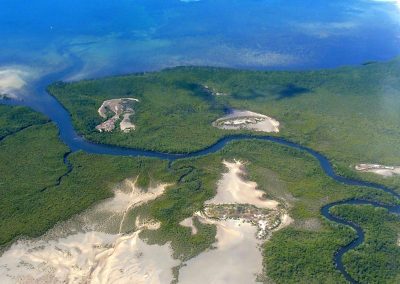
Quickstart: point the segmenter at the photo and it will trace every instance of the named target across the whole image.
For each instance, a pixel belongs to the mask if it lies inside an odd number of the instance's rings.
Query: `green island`
[[[229,172],[224,166],[223,161],[243,161],[244,172],[239,176],[245,181],[255,182],[268,200],[276,200],[293,220],[288,226],[271,233],[268,239],[262,241],[263,269],[257,280],[267,283],[346,283],[345,277],[334,267],[333,256],[337,250],[355,238],[355,231],[348,227],[331,222],[321,215],[320,210],[324,205],[341,200],[358,198],[388,205],[399,205],[399,200],[384,192],[365,187],[340,184],[326,175],[316,159],[308,153],[271,142],[250,139],[232,142],[216,153],[171,162],[141,157],[120,157],[72,152],[59,140],[57,128],[45,117],[27,108],[0,105],[0,209],[3,217],[0,222],[0,248],[4,251],[18,239],[37,238],[60,222],[65,221],[112,197],[115,186],[130,178],[136,178],[136,185],[143,190],[161,182],[170,184],[162,195],[129,210],[126,223],[120,226],[126,234],[139,228],[133,221],[139,217],[160,222],[159,228],[140,230],[140,237],[149,244],[170,245],[174,258],[181,262],[173,268],[174,282],[184,277],[185,264],[208,251],[213,251],[219,227],[193,216],[206,208],[206,202],[216,196],[222,177]],[[384,176],[356,171],[355,165],[366,162],[400,167],[400,112],[400,78],[400,58],[387,62],[329,70],[298,72],[264,72],[202,67],[181,67],[155,72],[68,83],[58,82],[48,87],[49,92],[58,99],[71,114],[74,126],[86,139],[100,143],[166,152],[185,153],[206,148],[225,136],[241,133],[256,135],[266,134],[243,129],[235,130],[220,129],[213,126],[213,122],[224,116],[227,108],[246,110],[268,116],[280,122],[279,132],[267,133],[311,148],[327,156],[341,175],[380,183],[400,191],[400,175]],[[344,255],[343,262],[348,272],[360,283],[399,283],[400,277],[399,218],[383,209],[366,206],[343,205],[332,207],[331,213],[361,226],[366,236],[364,243]],[[118,120],[112,131],[98,131],[97,126],[116,113],[108,109],[104,118],[97,112],[104,101],[121,98],[138,99],[128,111],[130,122],[135,125],[128,131],[119,131]],[[180,222],[192,217],[196,233]]]
[[[49,90],[67,109],[71,114],[75,129],[89,140],[101,143],[167,152],[190,152],[202,149],[214,143],[219,139],[230,134],[247,132],[242,130],[234,131],[221,130],[212,126],[213,122],[224,115],[224,108],[244,109],[270,116],[281,122],[280,132],[276,135],[309,147],[327,156],[340,174],[378,182],[395,188],[399,188],[399,179],[394,177],[384,178],[366,173],[360,174],[353,169],[357,163],[372,163],[400,166],[399,152],[400,126],[400,81],[398,77],[400,70],[400,59],[396,58],[388,62],[376,63],[354,67],[344,67],[330,70],[295,72],[273,71],[245,71],[230,69],[199,67],[180,67],[152,73],[143,73],[125,76],[83,81],[72,83],[57,83],[49,86]],[[133,97],[140,101],[134,105],[135,114],[131,117],[137,129],[128,133],[117,131],[101,134],[95,127],[104,120],[96,111],[106,99]]]

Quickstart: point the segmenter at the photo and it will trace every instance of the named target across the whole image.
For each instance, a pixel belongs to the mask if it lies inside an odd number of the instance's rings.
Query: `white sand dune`
[[[216,249],[209,250],[190,260],[186,264],[180,271],[179,278],[179,283],[203,284],[204,283],[231,283],[229,284],[255,283],[256,275],[262,271],[262,256],[259,247],[261,241],[255,238],[257,228],[247,223],[243,223],[239,220],[214,221],[217,227],[217,237]]]
[[[172,267],[177,266],[179,261],[172,259],[169,245],[160,246],[156,245],[148,245],[138,237],[139,231],[126,235],[119,234],[115,235],[98,232],[79,233],[59,240],[47,242],[43,241],[35,241],[31,242],[23,241],[17,243],[0,258],[0,283],[6,283],[137,283],[169,283],[172,279]]]
[[[114,197],[91,209],[70,221],[58,225],[40,239],[34,240],[22,240],[15,243],[0,257],[0,283],[132,283],[170,283],[173,279],[172,268],[180,262],[172,258],[172,251],[169,245],[148,245],[138,237],[140,231],[127,234],[121,233],[129,209],[154,199],[163,193],[167,185],[160,185],[144,192],[135,186],[135,182],[126,181],[123,187],[117,190]],[[100,228],[111,231],[118,229],[119,233],[96,231],[92,228]],[[110,220],[115,222],[114,226],[107,225]]]
[[[222,177],[218,183],[217,193],[214,198],[206,202],[206,204],[225,204],[229,203],[246,204],[251,204],[260,208],[274,209],[280,204],[274,200],[267,200],[263,198],[264,192],[257,189],[257,183],[250,181],[245,181],[242,177],[244,173],[243,164],[239,161],[231,162],[223,161],[223,164],[228,168],[228,172],[223,174]]]

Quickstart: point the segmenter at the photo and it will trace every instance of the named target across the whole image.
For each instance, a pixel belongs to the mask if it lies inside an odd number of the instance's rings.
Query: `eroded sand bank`
[[[104,101],[98,110],[99,115],[103,118],[108,118],[107,113],[110,112],[115,113],[112,117],[100,124],[96,126],[96,129],[101,132],[105,131],[106,132],[112,132],[115,128],[115,124],[119,121],[122,115],[122,119],[120,122],[120,130],[126,133],[131,131],[135,129],[135,125],[131,121],[131,116],[134,115],[133,102],[139,102],[139,100],[134,98],[121,98],[119,99],[112,99]]]
[[[377,174],[386,177],[390,177],[394,175],[400,175],[400,166],[388,166],[377,164],[359,164],[355,166],[355,170],[362,172],[368,172]]]
[[[275,119],[265,115],[245,110],[233,110],[230,114],[223,117],[213,122],[213,126],[221,129],[232,130],[245,129],[264,132],[279,132],[279,127],[280,123]]]
[[[173,280],[172,268],[180,263],[172,258],[172,252],[169,245],[148,245],[138,237],[140,231],[129,233],[124,233],[128,228],[124,229],[124,223],[129,223],[127,215],[130,209],[146,202],[154,199],[163,193],[167,185],[160,185],[145,192],[138,189],[133,181],[126,181],[124,185],[115,191],[115,196],[92,209],[68,221],[58,225],[41,238],[34,240],[21,240],[12,245],[0,258],[0,283],[169,283]]]

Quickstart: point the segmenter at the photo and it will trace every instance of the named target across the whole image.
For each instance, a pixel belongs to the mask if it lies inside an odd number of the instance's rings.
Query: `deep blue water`
[[[38,71],[58,69],[69,62],[60,50],[65,49],[80,57],[84,63],[76,78],[158,69],[178,65],[207,65],[262,69],[302,69],[321,68],[360,63],[372,60],[385,60],[400,54],[400,5],[392,1],[355,0],[203,0],[196,2],[184,2],[177,0],[39,0],[0,0],[0,66],[17,65],[27,65]]]

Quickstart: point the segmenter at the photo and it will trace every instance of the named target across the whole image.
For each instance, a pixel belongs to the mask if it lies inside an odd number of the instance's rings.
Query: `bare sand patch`
[[[243,180],[242,176],[244,175],[244,166],[242,162],[238,161],[231,162],[223,161],[223,164],[228,168],[228,172],[223,174],[221,179],[219,180],[217,188],[217,194],[211,199],[205,202],[208,204],[224,204],[228,203],[245,204],[250,204],[262,208],[274,209],[280,204],[274,200],[268,200],[263,197],[265,192],[257,189],[257,183]]]
[[[261,114],[245,110],[234,110],[229,114],[216,120],[212,125],[217,128],[229,130],[235,130],[244,129],[265,132],[279,132],[279,127],[280,123],[276,120],[268,116]]]
[[[21,240],[13,244],[0,258],[0,283],[170,283],[173,279],[172,268],[180,263],[172,258],[172,251],[169,244],[161,245],[148,245],[138,237],[140,232],[126,233],[130,229],[123,230],[123,223],[127,221],[127,212],[132,208],[156,198],[163,193],[167,185],[162,185],[149,189],[145,192],[136,187],[134,181],[128,180],[117,189],[114,197],[107,200],[84,213],[56,226],[40,239],[30,240]]]
[[[191,231],[192,235],[198,234],[197,233],[197,229],[193,222],[193,218],[195,217],[191,217],[187,218],[180,222],[179,224],[182,226],[191,228]]]
[[[356,170],[362,172],[368,172],[377,174],[386,177],[390,177],[394,175],[400,175],[400,166],[388,166],[377,164],[357,164],[355,167]]]
[[[120,123],[120,130],[126,133],[131,131],[135,129],[135,125],[131,121],[131,116],[134,115],[133,102],[139,102],[139,99],[129,98],[122,98],[118,99],[113,99],[104,101],[98,110],[98,112],[101,117],[106,119],[108,116],[108,112],[112,112],[114,115],[102,123],[96,126],[96,129],[101,132],[105,131],[106,132],[112,132],[115,128],[115,124],[120,120],[121,114],[123,118]]]

